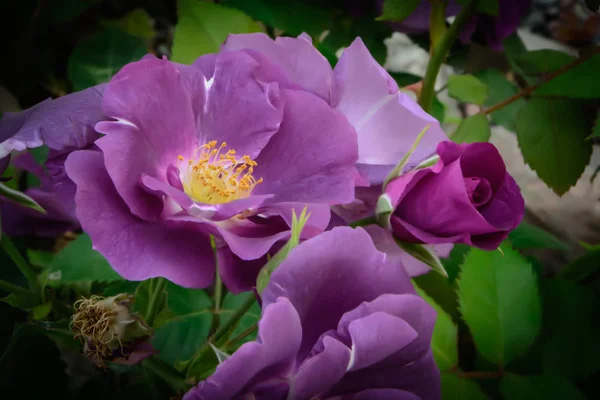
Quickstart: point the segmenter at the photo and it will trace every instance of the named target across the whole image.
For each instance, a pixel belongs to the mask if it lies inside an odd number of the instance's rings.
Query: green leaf
[[[121,18],[114,20],[101,20],[101,26],[106,27],[113,27],[129,34],[135,36],[148,40],[152,39],[156,34],[151,16],[143,8],[138,8],[133,10]]]
[[[212,323],[212,303],[210,298],[203,290],[191,289],[186,289],[169,282],[166,289],[167,297],[167,307],[158,317],[156,322],[161,324],[155,329],[153,344],[160,352],[159,357],[168,363],[173,364],[178,361],[186,360],[191,357],[198,348],[205,342]]]
[[[313,36],[317,36],[327,29],[330,23],[330,11],[321,7],[321,5],[309,4],[305,1],[299,0],[226,0],[222,3],[231,7],[237,8],[256,20],[259,20],[272,27],[280,29],[290,35],[299,35],[304,32]]]
[[[586,398],[581,392],[566,379],[550,375],[526,376],[522,376],[511,374],[506,374],[500,382],[500,389],[505,399],[516,400],[548,400],[552,399],[585,400]]]
[[[307,208],[305,207],[298,218],[294,209],[292,211],[292,219],[291,236],[285,246],[271,258],[261,270],[257,278],[257,282],[256,287],[259,294],[261,294],[267,286],[273,273],[285,259],[291,250],[299,244],[300,235],[311,213],[307,213]]]
[[[39,306],[34,307],[32,311],[34,320],[41,320],[45,318],[49,315],[52,310],[52,302],[46,302],[46,303],[38,305]]]
[[[434,252],[434,251],[425,245],[405,242],[395,239],[397,244],[401,248],[413,257],[429,266],[433,270],[439,273],[447,279],[448,275],[444,268],[444,267],[440,260]]]
[[[527,49],[517,32],[515,32],[503,40],[504,53],[509,61],[511,68],[514,73],[519,75],[523,77],[528,84],[536,83],[537,79],[528,75],[524,73],[519,65],[516,61],[518,57],[527,52]]]
[[[45,214],[46,212],[40,205],[31,198],[25,194],[19,191],[13,189],[0,182],[0,196],[4,197],[18,204],[35,210],[41,213]]]
[[[15,308],[19,308],[28,311],[33,309],[40,304],[40,299],[36,295],[32,293],[26,294],[16,294],[12,293],[7,296],[0,299],[1,301],[10,305]]]
[[[517,252],[506,245],[501,245],[501,251],[488,252],[473,248],[465,260],[458,283],[459,290],[458,294],[460,307],[463,317],[470,329],[479,353],[492,363],[504,366],[517,357],[525,353],[533,343],[540,329],[542,314],[536,276],[530,264]]]
[[[177,7],[179,20],[175,28],[172,55],[173,61],[189,64],[201,55],[218,52],[221,45],[229,34],[236,34],[257,32],[261,30],[259,25],[248,16],[238,10],[209,2],[193,0],[177,0]]]
[[[519,88],[507,79],[501,71],[494,69],[478,71],[475,76],[489,88],[489,97],[484,101],[484,106],[489,107],[496,105],[519,92]],[[514,131],[517,116],[519,111],[527,102],[523,99],[519,99],[510,104],[499,109],[490,114],[491,119],[494,123],[502,125],[508,129]]]
[[[489,88],[473,75],[451,75],[448,80],[448,92],[449,96],[459,101],[466,103],[470,103],[480,105],[486,100],[489,94]]]
[[[568,251],[572,248],[568,244],[562,241],[552,234],[540,228],[530,224],[523,222],[509,234],[509,238],[512,244],[515,249],[552,249],[564,251]]]
[[[576,282],[583,282],[595,274],[600,270],[600,248],[594,248],[589,250],[586,254],[574,260],[567,265],[559,272],[558,276],[563,279],[570,280]]]
[[[382,15],[376,19],[383,21],[391,21],[398,22],[402,21],[411,15],[415,11],[421,0],[386,0],[383,2]]]
[[[416,286],[417,293],[435,309],[437,313],[437,317],[432,337],[431,346],[436,363],[440,371],[447,371],[457,366],[458,362],[458,357],[457,328],[450,315],[443,310],[439,305],[420,288]]]
[[[44,269],[49,267],[53,261],[54,255],[53,253],[46,251],[31,249],[27,249],[27,258],[30,264],[39,268]]]
[[[544,297],[544,333],[549,337],[543,344],[542,359],[544,373],[578,379],[587,378],[600,370],[599,358],[600,360],[600,348],[597,343],[600,332],[600,328],[596,322],[600,310],[597,293],[592,289],[577,285],[571,282],[556,279],[543,281],[542,286]]]
[[[560,51],[546,49],[530,51],[519,55],[514,60],[525,74],[534,75],[551,72],[556,70],[573,61],[576,60],[576,57]]]
[[[92,248],[92,244],[91,240],[87,234],[81,234],[75,240],[71,242],[60,252],[55,256],[51,263],[49,268],[48,285],[53,286],[57,286],[63,284],[94,281],[114,281],[122,279],[110,266],[104,257]]]
[[[147,316],[150,299],[155,288],[158,278],[151,278],[143,281],[136,286],[134,294],[135,294],[134,311],[143,316]],[[173,315],[167,307],[167,294],[165,290],[159,300],[157,308],[157,314],[154,326],[158,326],[166,320],[170,319]],[[117,286],[119,287],[121,282],[117,282]]]
[[[578,181],[590,159],[592,151],[592,142],[586,139],[589,133],[589,129],[584,110],[579,103],[565,99],[532,98],[528,103],[519,113],[516,126],[517,138],[525,161],[552,190],[559,195],[563,194]]]
[[[464,259],[469,251],[470,247],[464,244],[455,244],[452,250],[447,258],[441,258],[441,261],[444,267],[448,274],[448,283],[452,284],[457,277],[460,271],[460,267],[464,261]]]
[[[235,312],[238,309],[247,301],[249,296],[254,296],[254,293],[246,292],[238,295],[234,295],[231,293],[227,293],[222,304],[222,323],[225,323]],[[245,315],[240,320],[235,329],[232,333],[232,337],[236,336],[257,323],[260,317],[261,309],[257,302],[255,302]],[[244,341],[254,340],[256,333],[255,333],[246,337]]]
[[[412,278],[413,282],[416,284],[443,309],[446,313],[450,315],[454,321],[458,321],[460,318],[458,307],[458,300],[456,288],[456,283],[450,284],[448,279],[437,273],[428,273]]]
[[[594,124],[592,132],[589,138],[600,138],[600,110],[599,110],[595,121]]]
[[[562,96],[574,98],[593,99],[597,98],[600,91],[600,80],[595,78],[600,68],[600,54],[597,54],[586,61],[554,79],[542,85],[533,93],[537,95],[552,96]]]
[[[476,10],[479,12],[485,13],[489,15],[496,16],[499,14],[499,0],[479,0]],[[471,0],[457,0],[457,4],[458,3],[464,6],[468,4]]]
[[[486,400],[487,396],[482,391],[479,386],[475,381],[465,378],[458,377],[456,374],[448,373],[441,373],[442,396],[442,400]]]
[[[459,126],[450,139],[456,143],[464,143],[485,142],[489,141],[491,134],[489,122],[486,116],[482,114],[475,114],[463,120],[462,121]]]
[[[147,53],[147,48],[145,43],[141,38],[130,35],[120,30],[112,28],[107,28],[90,38],[80,41],[72,52],[68,62],[68,76],[73,85],[73,90],[78,91],[102,83],[107,82],[126,64],[138,60]]]

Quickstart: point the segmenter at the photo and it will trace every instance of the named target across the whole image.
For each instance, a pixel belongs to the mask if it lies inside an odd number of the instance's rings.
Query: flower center
[[[185,193],[196,201],[207,204],[220,204],[248,197],[256,185],[262,183],[262,178],[256,180],[252,174],[257,163],[245,155],[238,159],[235,155],[235,150],[231,149],[224,153],[221,152],[226,146],[225,141],[217,147],[217,141],[211,141],[199,148],[196,153],[195,160],[188,160],[186,167],[179,169],[182,173],[182,183]],[[179,155],[178,160],[183,161],[183,157]]]

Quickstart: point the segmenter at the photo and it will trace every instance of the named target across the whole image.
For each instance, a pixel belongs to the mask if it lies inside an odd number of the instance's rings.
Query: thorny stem
[[[226,343],[224,347],[227,348],[232,345],[239,342],[254,332],[258,329],[258,324],[254,324],[242,332],[238,335],[231,339]]]
[[[151,292],[147,312],[145,317],[145,321],[149,326],[154,327],[154,321],[158,312],[158,308],[164,291],[166,287],[167,281],[165,278],[155,278],[155,282],[153,290]]]
[[[543,85],[563,74],[577,67],[595,55],[600,53],[599,49],[586,56],[580,58],[542,77],[536,84],[529,86],[512,96],[499,103],[492,106],[480,112],[485,115],[488,115],[503,108],[508,105],[524,97],[529,95]]]
[[[188,376],[197,362],[201,360],[207,349],[210,349],[210,343],[214,344],[224,338],[246,313],[251,308],[255,301],[255,298],[252,294],[242,305],[242,306],[235,311],[233,315],[222,324],[219,328],[201,347],[191,359],[187,369]]]
[[[458,37],[463,27],[475,11],[479,0],[471,0],[459,13],[456,18],[447,31],[442,37],[438,44],[433,49],[433,53],[427,67],[419,100],[419,104],[426,112],[430,112],[433,102],[435,85],[441,66],[455,41]]]
[[[4,250],[16,265],[27,280],[31,289],[37,292],[38,287],[37,276],[35,272],[28,263],[11,241],[7,235],[3,235],[1,241],[1,245]]]
[[[186,383],[184,377],[175,369],[155,356],[152,356],[144,359],[142,363],[144,367],[149,369],[165,381],[173,390],[177,392],[181,391],[185,391],[190,387]]]
[[[214,236],[211,235],[211,244],[213,248],[216,266],[215,271],[215,283],[213,291],[213,317],[212,324],[210,332],[212,335],[219,327],[221,318],[220,317],[220,312],[222,300],[222,296],[223,288],[222,280],[219,273],[216,247],[214,239]]]

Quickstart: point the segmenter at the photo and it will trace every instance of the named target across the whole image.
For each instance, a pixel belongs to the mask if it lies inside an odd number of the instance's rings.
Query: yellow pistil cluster
[[[184,191],[196,201],[208,204],[220,204],[248,197],[256,185],[262,183],[262,178],[256,180],[252,174],[257,163],[245,155],[238,159],[235,150],[231,149],[223,153],[226,143],[222,143],[217,147],[217,141],[211,141],[197,149],[196,160],[187,161],[187,173],[182,180]],[[179,155],[179,160],[184,161],[183,157]]]

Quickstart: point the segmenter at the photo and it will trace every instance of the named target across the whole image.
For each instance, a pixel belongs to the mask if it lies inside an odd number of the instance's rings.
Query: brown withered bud
[[[74,305],[76,312],[71,319],[71,329],[75,334],[75,338],[81,340],[84,345],[83,351],[87,358],[100,367],[105,367],[107,362],[132,365],[155,353],[150,343],[152,335],[152,329],[136,314],[131,311],[130,307],[133,301],[133,296],[126,294],[119,295],[106,298],[98,296],[78,300]]]

